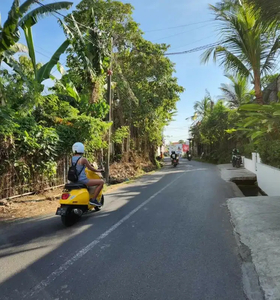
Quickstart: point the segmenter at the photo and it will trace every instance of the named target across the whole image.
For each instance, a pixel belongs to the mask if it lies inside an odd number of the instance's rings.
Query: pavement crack
[[[245,295],[248,300],[265,300],[265,294],[261,286],[259,278],[252,259],[251,249],[241,241],[241,235],[236,231],[232,217],[231,219],[231,223],[233,227],[233,231],[237,244],[238,248],[238,252],[241,260],[242,266],[241,264],[242,276],[243,288]]]

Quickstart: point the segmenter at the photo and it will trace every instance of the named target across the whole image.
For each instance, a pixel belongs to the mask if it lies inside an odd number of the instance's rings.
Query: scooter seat
[[[87,189],[88,188],[87,185],[86,185],[82,183],[68,183],[67,185],[66,183],[64,187],[65,189],[71,191],[69,190],[80,189],[85,189],[83,188]]]

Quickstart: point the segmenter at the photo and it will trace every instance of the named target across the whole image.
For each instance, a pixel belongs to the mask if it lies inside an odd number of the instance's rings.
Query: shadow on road
[[[23,224],[14,224],[11,229],[5,233],[1,233],[0,242],[0,258],[4,259],[9,256],[13,256],[19,253],[30,252],[37,249],[42,249],[46,246],[31,247],[28,249],[14,249],[24,247],[33,242],[47,242],[52,243],[52,238],[62,236],[69,236],[77,232],[80,227],[87,225],[87,229],[71,237],[51,252],[35,261],[31,265],[4,281],[0,284],[1,292],[1,299],[22,299],[23,294],[48,276],[58,267],[57,263],[62,264],[68,259],[72,257],[85,246],[93,241],[144,201],[153,195],[175,178],[186,171],[185,164],[180,164],[177,169],[166,166],[159,172],[151,175],[146,175],[135,182],[135,184],[126,186],[106,195],[109,203],[108,208],[117,206],[113,211],[106,211],[106,205],[103,211],[84,217],[77,224],[70,228],[64,228],[58,217],[39,220],[33,220]],[[126,198],[125,202],[122,206],[118,207],[118,203],[122,198]],[[20,286],[24,289],[20,291]],[[21,283],[19,288],[18,282]]]

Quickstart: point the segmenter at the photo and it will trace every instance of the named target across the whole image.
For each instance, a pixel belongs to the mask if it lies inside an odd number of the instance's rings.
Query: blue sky
[[[213,21],[213,17],[208,8],[209,3],[215,4],[216,0],[132,0],[123,2],[131,3],[135,7],[134,15],[134,19],[140,24],[140,28],[145,32],[145,38],[154,42],[163,43],[171,44],[170,52],[182,51],[194,48],[217,41],[217,24]],[[190,54],[169,57],[176,65],[176,76],[180,84],[185,88],[185,92],[181,95],[181,99],[177,106],[178,112],[175,120],[165,129],[166,141],[176,141],[188,138],[188,128],[191,122],[184,120],[193,114],[193,105],[195,101],[200,100],[204,97],[206,88],[214,97],[219,95],[219,87],[221,83],[226,82],[226,78],[223,75],[223,69],[215,65],[211,62],[207,65],[200,64],[200,56],[202,52],[198,52]],[[35,48],[38,62],[46,62],[65,39],[62,29],[58,26],[56,17],[51,16],[42,20],[33,27]],[[6,21],[7,14],[12,4],[13,0],[1,0],[0,10],[2,18],[2,22]],[[54,2],[58,2],[58,0],[44,0],[44,4]],[[178,28],[166,30],[158,30],[177,26],[182,26]],[[61,63],[65,64],[65,55],[61,59]],[[81,0],[74,0],[74,5],[78,4]],[[184,26],[194,23],[199,23],[194,25]],[[54,69],[53,74],[58,75]]]

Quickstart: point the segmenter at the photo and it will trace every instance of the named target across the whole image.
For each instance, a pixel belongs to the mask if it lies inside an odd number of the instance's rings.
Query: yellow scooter
[[[89,214],[95,211],[100,211],[101,207],[94,206],[89,204],[91,197],[94,193],[96,187],[88,187],[84,184],[80,183],[69,183],[65,185],[60,201],[59,199],[60,207],[56,210],[56,215],[60,215],[62,223],[66,226],[71,226],[77,222],[83,215]],[[92,179],[101,179],[104,177],[94,172],[86,169],[87,178]],[[102,207],[104,205],[104,201],[103,188],[96,199],[101,203]]]

